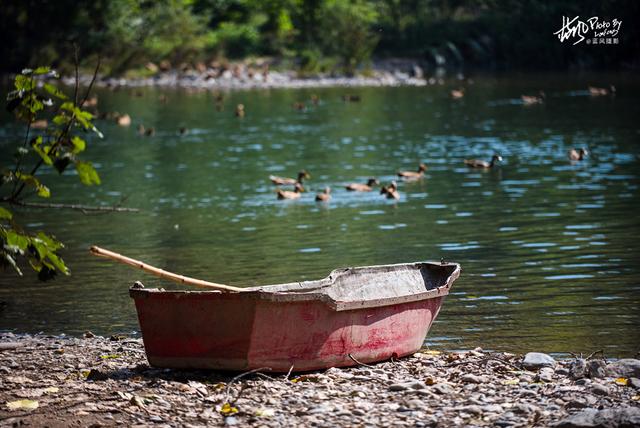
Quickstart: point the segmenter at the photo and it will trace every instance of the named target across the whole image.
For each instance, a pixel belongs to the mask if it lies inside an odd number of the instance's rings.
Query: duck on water
[[[285,177],[281,177],[270,175],[269,178],[272,183],[276,185],[289,185],[302,184],[303,180],[311,178],[310,174],[305,170],[301,170],[298,174],[297,179]]]

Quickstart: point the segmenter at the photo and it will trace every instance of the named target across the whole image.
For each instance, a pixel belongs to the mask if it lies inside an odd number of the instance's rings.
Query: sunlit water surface
[[[42,285],[29,271],[24,279],[6,272],[0,279],[0,331],[79,334],[87,330],[100,334],[139,332],[128,286],[140,278],[148,286],[174,286],[141,272],[89,256],[87,249],[93,243],[186,275],[239,286],[324,278],[333,268],[441,259],[462,263],[463,271],[425,343],[440,349],[537,350],[556,353],[603,351],[612,356],[631,356],[640,349],[640,230],[639,165],[640,161],[639,82],[630,75],[525,75],[474,79],[462,100],[450,100],[448,91],[460,83],[420,88],[389,88],[239,91],[226,93],[219,112],[214,91],[142,90],[98,91],[101,111],[125,111],[134,119],[131,128],[122,128],[108,121],[96,121],[106,138],[92,140],[85,157],[93,160],[104,182],[100,187],[83,187],[71,173],[60,178],[46,170],[41,178],[53,188],[53,201],[107,205],[126,199],[125,205],[142,209],[136,214],[85,215],[72,211],[21,211],[29,228],[49,230],[67,244],[63,254],[73,274]],[[423,181],[400,184],[401,200],[387,201],[376,192],[359,194],[345,191],[344,184],[374,176],[384,182],[392,180],[397,169],[415,169],[420,161],[430,167]],[[303,167],[313,175],[300,201],[277,201],[269,174],[292,176]],[[8,142],[23,133],[4,112],[0,129],[2,165],[7,165],[12,150]],[[465,158],[490,158],[494,152],[503,155],[504,163],[490,171],[470,170],[462,163]],[[616,97],[589,97],[587,84],[617,84]],[[519,95],[536,93],[542,88],[548,96],[545,105],[523,106]],[[588,147],[590,159],[573,165],[565,157],[570,147]],[[331,203],[316,203],[313,195],[327,185],[333,189]],[[155,137],[138,136],[135,125],[155,126]],[[362,102],[343,103],[340,96],[346,93],[360,94]],[[233,112],[237,103],[244,103],[247,117],[238,120]],[[303,112],[291,107],[295,101],[306,101],[309,107]],[[311,94],[320,96],[317,107],[308,101]],[[188,134],[179,136],[179,127],[188,127]]]

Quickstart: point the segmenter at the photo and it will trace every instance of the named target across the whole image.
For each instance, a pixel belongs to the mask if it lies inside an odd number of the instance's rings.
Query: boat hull
[[[135,302],[149,364],[157,367],[231,370],[242,371],[262,368],[277,372],[304,371],[374,362],[412,354],[421,348],[428,330],[438,314],[452,280],[445,285],[423,293],[380,300],[369,306],[363,302],[342,303],[301,294],[291,296],[287,293],[270,293],[267,286],[255,292],[241,293],[190,292],[138,289],[130,289]]]

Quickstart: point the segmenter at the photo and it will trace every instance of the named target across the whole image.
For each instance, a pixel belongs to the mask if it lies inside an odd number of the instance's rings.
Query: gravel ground
[[[608,361],[599,356],[556,361],[546,354],[530,353],[525,356],[476,350],[459,353],[452,353],[424,350],[408,358],[371,365],[301,374],[237,373],[159,369],[148,367],[141,340],[122,336],[78,338],[0,334],[0,426],[233,426],[321,426],[332,427],[413,426],[418,427],[481,426],[631,427],[640,425],[640,359]]]

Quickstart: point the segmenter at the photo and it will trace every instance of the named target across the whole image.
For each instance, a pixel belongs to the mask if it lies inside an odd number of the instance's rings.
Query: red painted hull
[[[272,286],[250,289],[246,292],[234,293],[166,291],[150,289],[131,289],[131,294],[135,301],[147,356],[150,364],[157,367],[237,370],[241,371],[259,368],[268,368],[276,372],[301,371],[353,365],[357,361],[367,363],[408,355],[420,349],[431,324],[437,316],[444,298],[460,270],[458,265],[450,264],[451,268],[446,280],[438,287],[407,295],[365,300],[350,299],[345,291],[341,289],[343,300],[327,298],[310,282],[298,287],[308,291],[288,291],[292,286]],[[334,282],[346,283],[343,288],[352,286],[335,272],[329,278],[316,282],[325,288],[333,286]],[[404,272],[394,275],[402,280]]]

